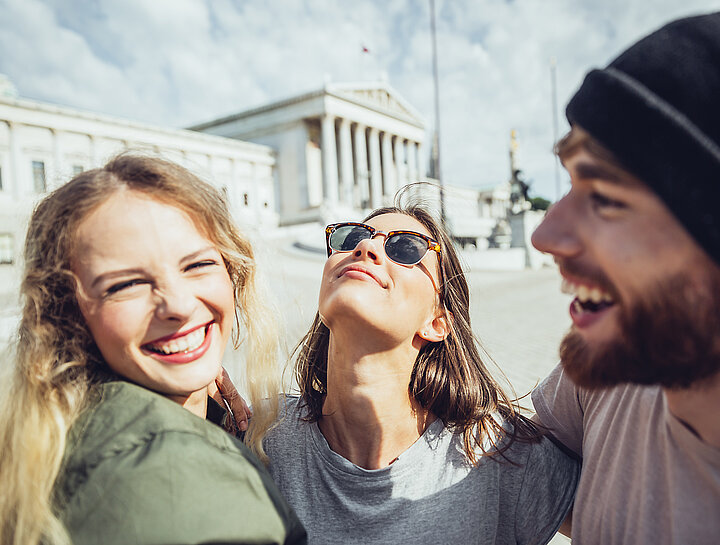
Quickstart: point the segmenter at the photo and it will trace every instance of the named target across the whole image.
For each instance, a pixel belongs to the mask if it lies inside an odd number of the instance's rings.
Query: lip
[[[560,272],[561,276],[567,281],[575,285],[580,286],[582,285],[591,289],[596,288],[606,291],[606,287],[596,283],[593,283],[585,279],[570,275],[565,272],[561,269]]]
[[[178,332],[165,336],[149,341],[142,344],[151,344],[159,342],[164,342],[183,337],[201,328],[205,328],[213,322],[212,320],[208,322],[197,326],[187,330]]]
[[[384,283],[380,278],[367,268],[357,265],[348,265],[342,269],[338,275],[338,279],[340,277],[347,276],[353,278],[364,279],[365,276],[372,278],[377,284],[384,288],[386,287]]]
[[[184,336],[203,327],[207,327],[205,338],[200,346],[192,351],[173,354],[162,354],[140,348],[144,354],[149,356],[161,362],[171,364],[186,364],[201,358],[208,350],[212,342],[212,338],[216,327],[216,323],[212,321],[179,334],[170,335],[151,342],[151,343],[170,340]]]
[[[577,276],[568,273],[563,266],[558,263],[561,277],[565,280],[577,286],[583,286],[589,289],[598,289],[609,294],[612,299],[614,304],[620,304],[622,300],[620,294],[617,290],[614,285],[607,280],[600,282],[589,279],[587,277]]]
[[[574,298],[569,307],[569,313],[575,327],[579,329],[587,329],[608,315],[614,308],[614,306],[610,306],[601,310],[593,312],[583,312],[578,310],[576,304],[577,298]]]

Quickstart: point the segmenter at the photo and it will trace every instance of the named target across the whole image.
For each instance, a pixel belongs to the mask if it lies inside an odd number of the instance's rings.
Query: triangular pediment
[[[425,123],[421,115],[411,106],[395,91],[387,85],[383,84],[372,86],[362,86],[340,85],[336,84],[328,87],[328,90],[337,95],[386,113],[411,120],[420,125],[424,125]]]

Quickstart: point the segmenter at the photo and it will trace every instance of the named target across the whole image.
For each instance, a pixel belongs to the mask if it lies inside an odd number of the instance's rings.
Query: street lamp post
[[[445,227],[446,219],[444,193],[444,184],[441,171],[440,152],[440,120],[439,97],[439,85],[437,55],[436,31],[435,16],[435,5],[434,0],[430,0],[430,18],[432,42],[433,75],[434,83],[434,98],[435,120],[435,128],[433,138],[432,155],[433,169],[440,186],[440,204],[441,222]]]

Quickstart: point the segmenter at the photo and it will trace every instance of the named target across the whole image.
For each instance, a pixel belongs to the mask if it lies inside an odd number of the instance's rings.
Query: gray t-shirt
[[[398,457],[390,466],[375,470],[360,468],[330,449],[317,424],[303,421],[297,398],[291,396],[281,414],[280,424],[266,436],[265,446],[270,459],[270,471],[278,486],[306,528],[310,544],[328,544],[465,543],[486,544],[547,543],[553,536],[571,506],[579,473],[579,466],[547,440],[533,444],[515,442],[506,453],[517,465],[484,457],[477,467],[470,466],[464,454],[461,437],[448,431],[439,419],[430,425],[422,437]]]
[[[574,544],[622,544],[647,545],[678,544],[699,545],[720,543],[720,451],[705,443],[669,412],[663,391],[657,386],[624,385],[604,390],[590,391],[576,387],[558,366],[533,393],[532,399],[539,418],[561,442],[583,458],[583,469],[573,511],[572,538]]]

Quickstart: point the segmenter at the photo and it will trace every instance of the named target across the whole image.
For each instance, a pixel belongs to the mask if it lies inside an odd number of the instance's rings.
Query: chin
[[[373,317],[376,319],[382,316],[382,312],[378,310],[378,305],[373,303],[371,298],[365,290],[349,289],[345,289],[341,292],[337,292],[325,297],[323,301],[319,306],[319,313],[325,320],[329,320],[325,325],[338,319],[350,317],[364,321],[367,321]]]
[[[193,368],[189,366],[182,368],[175,369],[170,373],[163,373],[164,376],[158,380],[158,384],[162,384],[166,393],[173,395],[178,395],[192,393],[204,389],[214,381],[220,371],[221,365],[219,358],[217,363],[210,365],[202,365]]]

